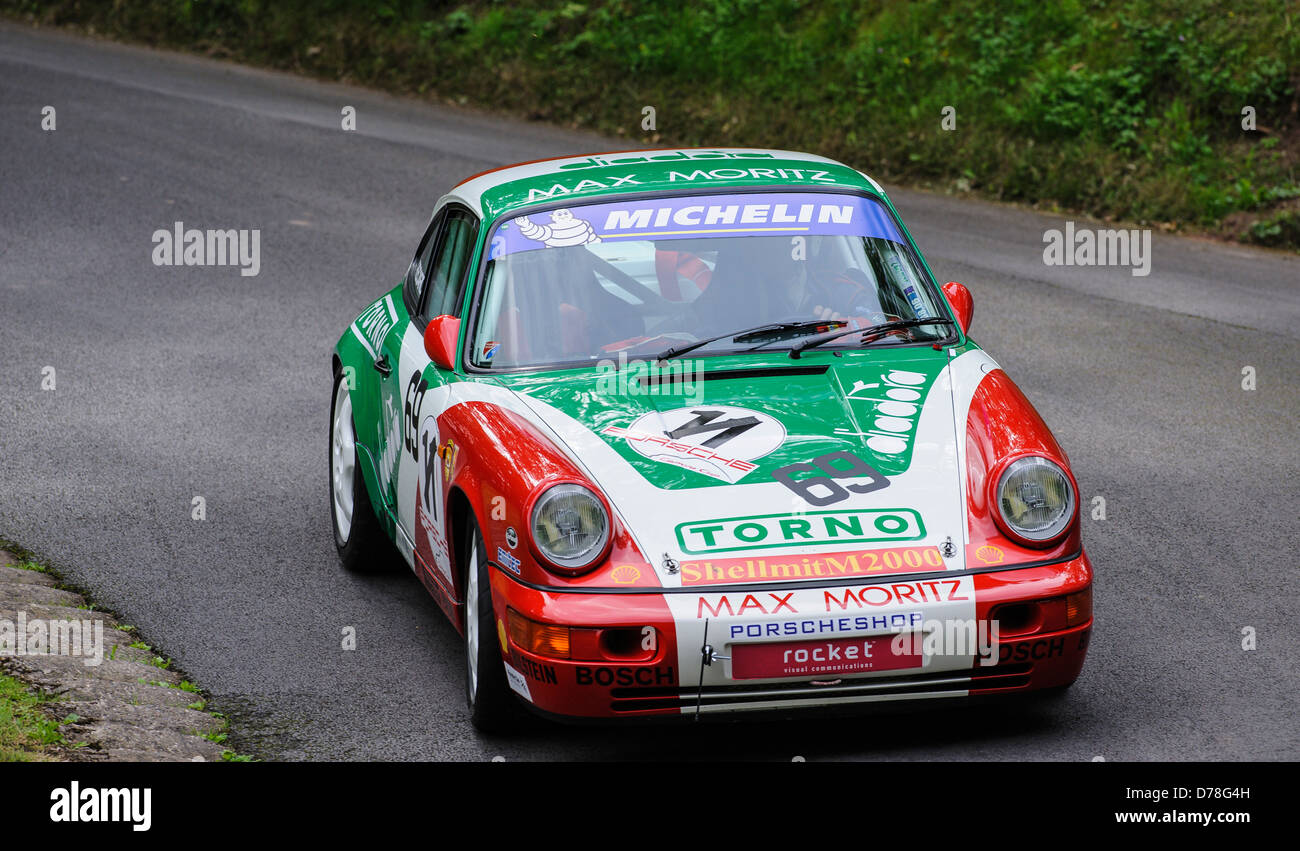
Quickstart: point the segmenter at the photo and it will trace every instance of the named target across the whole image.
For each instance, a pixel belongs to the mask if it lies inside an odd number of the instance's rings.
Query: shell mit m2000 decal
[[[469,178],[440,199],[402,279],[366,307],[334,346],[330,454],[331,516],[340,559],[352,571],[379,568],[401,557],[464,636],[467,711],[480,730],[507,730],[527,711],[563,719],[624,719],[820,708],[1066,689],[1081,672],[1092,624],[1092,570],[1081,544],[1078,489],[1065,454],[1030,403],[996,362],[967,336],[974,302],[961,283],[939,285],[879,184],[841,163],[793,151],[688,149],[571,157],[506,167]]]

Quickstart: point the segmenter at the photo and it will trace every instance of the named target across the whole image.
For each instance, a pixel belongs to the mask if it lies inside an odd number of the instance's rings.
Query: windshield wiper
[[[656,356],[655,361],[665,361],[717,341],[725,339],[733,339],[739,342],[765,332],[774,331],[794,331],[846,324],[840,320],[801,320],[770,323],[714,336],[692,342],[671,347]]]
[[[877,324],[863,329],[846,329],[803,340],[790,348],[789,355],[792,359],[798,359],[803,351],[855,333],[863,335],[862,343],[866,343],[869,337],[876,337],[894,330],[927,325],[956,325],[952,320],[944,318],[920,318],[916,319],[899,320]]]

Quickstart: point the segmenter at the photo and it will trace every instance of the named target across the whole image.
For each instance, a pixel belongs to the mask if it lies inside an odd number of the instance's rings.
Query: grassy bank
[[[592,128],[641,144],[743,144],[812,150],[845,160],[883,179],[1147,224],[1209,230],[1244,241],[1300,249],[1300,14],[1285,0],[1144,0],[1042,3],[1037,0],[920,0],[913,2],[699,0],[647,2],[537,2],[522,8],[499,2],[442,3],[364,0],[68,0],[46,3],[0,0],[11,15],[158,45],[183,48],[294,71],[515,112],[532,118]],[[1245,108],[1253,108],[1254,129],[1242,129]],[[655,127],[645,129],[645,107],[654,107]],[[956,124],[944,130],[945,107]]]
[[[0,762],[67,760],[82,748],[99,758],[114,759],[120,751],[138,759],[141,751],[178,759],[197,757],[243,762],[253,758],[225,747],[231,726],[223,714],[209,711],[200,689],[182,675],[169,659],[141,640],[136,629],[89,602],[83,593],[65,583],[54,569],[14,542],[0,535],[0,608],[9,619],[5,642],[13,642],[14,612],[38,607],[37,619],[49,623],[93,617],[100,622],[104,639],[95,652],[103,654],[100,662],[132,665],[139,685],[153,687],[124,696],[116,692],[126,681],[120,668],[116,676],[96,677],[97,664],[46,667],[34,681],[22,666],[0,666],[0,697]],[[70,710],[90,701],[95,718],[82,718]],[[183,737],[179,745],[175,736],[201,738],[219,747],[186,745]],[[178,718],[175,710],[183,706],[202,714]],[[21,578],[19,571],[33,571],[42,577]],[[161,698],[161,689],[175,689],[179,693]],[[17,653],[11,645],[0,654],[1,658]],[[68,656],[66,647],[49,653]]]
[[[47,761],[53,759],[52,750],[64,744],[59,722],[52,719],[41,707],[52,701],[49,696],[32,690],[19,680],[0,674],[0,762]]]
[[[60,749],[66,745],[60,723],[51,716],[57,708],[50,705],[57,703],[57,699],[14,678],[0,673],[0,762],[20,762],[55,760]],[[45,569],[30,558],[30,554],[22,550],[21,561],[13,566],[44,573]],[[10,542],[0,537],[0,544],[7,549]]]

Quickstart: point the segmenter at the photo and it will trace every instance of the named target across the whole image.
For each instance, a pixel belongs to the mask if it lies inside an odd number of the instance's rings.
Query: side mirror
[[[973,316],[973,299],[967,287],[960,283],[949,281],[942,286],[942,290],[952,308],[963,334],[968,333]]]
[[[426,353],[435,365],[442,369],[454,370],[456,361],[456,348],[461,322],[460,318],[449,315],[440,315],[432,319],[427,326],[424,335],[424,345]]]

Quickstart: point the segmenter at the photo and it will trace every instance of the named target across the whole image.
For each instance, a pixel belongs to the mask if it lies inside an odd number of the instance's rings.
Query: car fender
[[[373,503],[379,511],[379,518],[392,536],[391,519],[382,508],[384,504],[378,483],[375,455],[377,451],[375,425],[381,421],[378,405],[379,395],[379,375],[374,368],[375,357],[366,349],[366,345],[355,323],[339,339],[334,347],[332,358],[332,375],[336,378],[341,374],[347,383],[352,402],[354,427],[359,451],[359,458],[364,482]]]
[[[1018,564],[1060,560],[1076,555],[1081,548],[1078,514],[1081,497],[1066,455],[1039,414],[1012,379],[1002,369],[993,369],[986,374],[975,390],[968,410],[966,435],[967,501],[971,562],[972,567]],[[1004,534],[994,519],[996,508],[990,497],[991,481],[1013,458],[1039,454],[1053,461],[1065,471],[1076,494],[1075,516],[1066,535],[1050,547],[1033,549],[1018,545]]]

